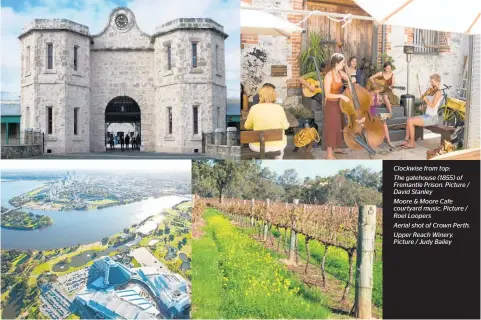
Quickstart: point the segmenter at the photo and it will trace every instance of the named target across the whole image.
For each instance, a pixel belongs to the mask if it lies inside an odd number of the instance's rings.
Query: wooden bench
[[[451,141],[451,134],[455,131],[454,127],[447,126],[445,125],[440,124],[433,126],[429,126],[423,127],[428,130],[429,130],[434,133],[440,134],[441,135],[441,139],[440,144],[443,145],[445,140],[446,141]]]
[[[480,149],[478,148],[476,149],[468,149],[451,152],[431,158],[430,160],[480,160]]]
[[[240,135],[241,151],[241,159],[261,159],[272,158],[276,156],[280,156],[281,151],[267,152],[265,150],[265,143],[273,141],[281,141],[283,138],[283,129],[270,129],[272,130],[256,131],[241,131]],[[256,143],[256,142],[260,143],[260,152],[251,151],[248,145],[250,143]]]

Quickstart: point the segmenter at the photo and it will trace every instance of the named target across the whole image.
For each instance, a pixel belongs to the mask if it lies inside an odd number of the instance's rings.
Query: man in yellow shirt
[[[259,103],[251,107],[244,126],[246,130],[258,130],[281,129],[286,130],[290,126],[286,116],[284,108],[280,105],[274,103],[276,100],[275,90],[270,86],[264,86],[259,92]],[[275,158],[278,159],[283,159],[284,150],[287,144],[287,139],[285,134],[283,131],[283,138],[279,141],[270,141],[265,143],[265,152],[281,151],[281,155]],[[249,148],[255,152],[260,152],[260,143],[250,143]]]

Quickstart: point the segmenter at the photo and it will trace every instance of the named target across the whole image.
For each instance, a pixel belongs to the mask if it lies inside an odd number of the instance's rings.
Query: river
[[[151,198],[141,201],[124,205],[85,211],[67,211],[35,210],[25,209],[30,212],[50,216],[53,220],[53,225],[44,229],[23,231],[1,228],[1,234],[2,249],[20,249],[39,250],[54,249],[95,242],[119,232],[125,228],[140,222],[149,216],[160,212],[175,205],[184,200],[190,200],[190,195],[174,195],[155,198]],[[47,181],[24,181],[2,182],[1,195],[1,205],[8,208],[12,207],[8,202],[11,198],[22,194],[43,185]]]

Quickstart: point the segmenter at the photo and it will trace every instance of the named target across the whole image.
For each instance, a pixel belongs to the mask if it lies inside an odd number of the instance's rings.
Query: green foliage
[[[202,239],[194,242],[195,251],[192,262],[193,280],[194,318],[299,318],[303,319],[316,318],[328,318],[330,314],[329,309],[325,307],[324,300],[318,289],[307,288],[298,278],[247,235],[236,230],[227,219],[219,215],[213,210],[207,210],[205,217],[207,224],[206,232]],[[198,243],[203,246],[199,250]]]
[[[340,281],[347,282],[349,278],[349,266],[348,255],[345,250],[331,246],[330,245],[326,258],[325,265],[327,273]],[[382,277],[383,273],[382,250],[382,238],[376,239],[375,247],[376,249],[373,272],[373,304],[382,309],[383,303],[382,297],[383,291],[383,281]],[[311,263],[320,266],[322,262],[322,258],[326,249],[324,245],[317,241],[311,240],[309,243],[310,259]],[[298,235],[298,246],[299,254],[304,260],[306,257],[305,236]],[[271,234],[280,233],[282,241],[286,246],[290,239],[290,238],[285,239],[282,232],[274,227]],[[352,285],[355,286],[354,279],[354,275]],[[351,290],[351,294],[355,293]]]
[[[193,253],[192,260],[192,303],[194,307],[192,311],[192,319],[219,319],[223,317],[220,312],[221,305],[223,302],[222,281],[222,277],[219,266],[219,253],[215,242],[209,237],[204,237],[200,239],[193,241],[192,246]]]
[[[308,58],[311,56],[314,57],[317,62],[318,67],[320,68],[321,64],[329,59],[329,51],[326,45],[321,43],[323,37],[320,33],[311,31],[308,35],[307,42],[299,57],[299,63],[301,67],[301,74],[305,74],[316,71],[315,65],[312,59]]]
[[[286,201],[290,202],[294,199],[300,199],[300,203],[319,204],[330,202],[340,206],[351,206],[363,204],[371,204],[382,205],[382,173],[373,171],[360,166],[353,169],[341,170],[335,175],[331,177],[306,177],[303,182],[294,169],[288,169],[279,176],[267,167],[261,167],[261,161],[243,161],[230,164],[237,166],[234,170],[236,174],[226,185],[223,192],[226,197],[231,198],[264,200],[269,198],[273,201]],[[193,161],[193,175],[192,186],[199,186],[198,179],[204,181],[200,184],[205,188],[205,182],[217,168],[211,161]],[[193,193],[206,197],[219,197],[219,191],[210,191],[194,187]],[[226,167],[221,167],[222,171]]]
[[[131,262],[133,264],[134,268],[142,267],[141,266],[141,265],[136,259],[132,257]]]
[[[1,225],[2,227],[6,228],[22,230],[32,230],[47,227],[53,224],[53,220],[51,217],[44,215],[34,214],[30,212],[18,211],[10,211],[10,212],[2,214]]]
[[[394,62],[395,62],[393,58],[386,53],[382,53],[381,56],[384,62],[390,62],[392,67],[392,71],[394,71],[396,68]],[[380,66],[379,71],[382,71],[383,66]]]
[[[362,58],[359,64],[359,68],[362,73],[364,74],[364,78],[367,79],[379,71],[376,63],[372,63],[371,59],[369,58]]]

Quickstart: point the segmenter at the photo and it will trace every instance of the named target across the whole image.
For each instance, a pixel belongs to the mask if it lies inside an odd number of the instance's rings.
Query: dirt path
[[[204,217],[200,217],[199,220],[192,224],[192,239],[198,239],[202,237],[203,233],[203,228],[205,225],[206,224],[204,219],[202,218]]]

